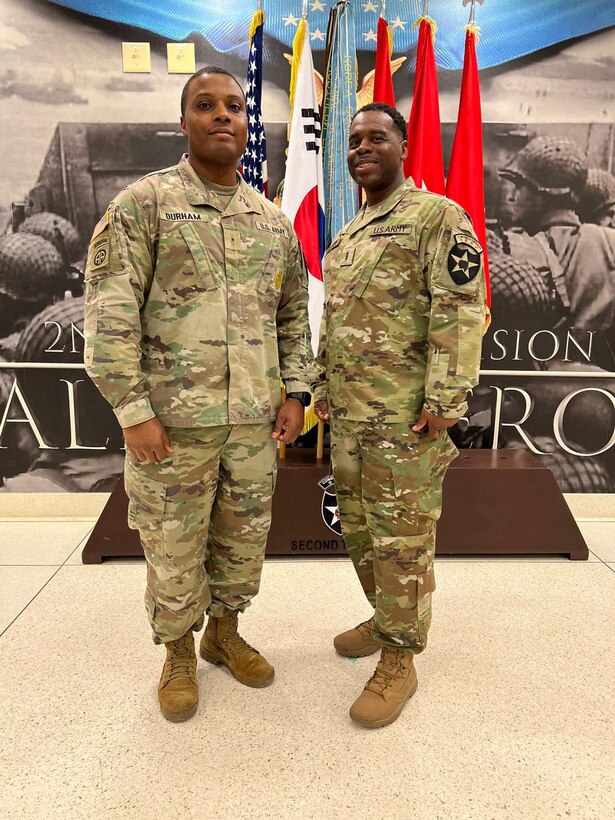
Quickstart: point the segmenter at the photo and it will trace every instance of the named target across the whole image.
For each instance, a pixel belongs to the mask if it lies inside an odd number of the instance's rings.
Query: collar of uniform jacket
[[[178,170],[184,184],[188,202],[192,205],[207,205],[219,211],[221,210],[217,197],[205,186],[188,160],[188,154],[184,154],[178,165]],[[237,174],[239,185],[233,197],[223,212],[225,216],[253,212],[262,214],[264,210],[259,199],[260,195]]]
[[[581,222],[578,216],[574,211],[567,209],[558,209],[547,214],[543,219],[541,223],[540,230],[543,231],[553,227],[561,227],[561,226],[578,228],[581,226]]]
[[[409,177],[387,198],[377,205],[373,210],[367,211],[365,204],[360,210],[357,215],[341,233],[347,235],[351,236],[359,230],[364,228],[372,222],[381,218],[391,212],[408,193],[417,189],[411,177]]]

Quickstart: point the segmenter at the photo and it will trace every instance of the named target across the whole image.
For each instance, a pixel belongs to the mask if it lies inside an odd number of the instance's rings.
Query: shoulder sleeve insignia
[[[449,274],[453,280],[458,285],[463,285],[468,283],[476,277],[480,269],[481,263],[482,248],[480,244],[473,236],[465,234],[458,234],[454,236],[454,243],[449,251],[447,265]]]
[[[109,210],[107,209],[104,214],[98,222],[94,228],[92,236],[90,241],[92,241],[104,231],[108,227],[109,223]]]

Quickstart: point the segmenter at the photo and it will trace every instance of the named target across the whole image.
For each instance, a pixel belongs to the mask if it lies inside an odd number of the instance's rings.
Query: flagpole
[[[381,8],[380,17],[386,19],[386,0],[381,0]]]
[[[308,14],[308,0],[303,0],[302,11],[302,19],[307,20]]]
[[[475,27],[475,7],[477,0],[462,0],[462,4],[465,8],[469,3],[471,5],[469,18],[468,25],[469,26]],[[484,0],[478,0],[478,2],[481,6],[484,2]],[[425,6],[429,0],[424,0],[424,4]]]

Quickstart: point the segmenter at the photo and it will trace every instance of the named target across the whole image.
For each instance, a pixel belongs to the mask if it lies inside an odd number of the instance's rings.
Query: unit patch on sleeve
[[[448,271],[454,282],[458,285],[463,285],[468,283],[474,279],[480,270],[482,249],[480,243],[472,236],[465,234],[458,234],[453,237],[455,243],[449,252],[447,263]]]
[[[92,243],[90,247],[91,270],[96,270],[105,267],[108,261],[109,251],[109,240],[106,236]]]
[[[106,229],[109,223],[109,213],[108,208],[104,214],[95,226],[93,232],[92,236],[90,241],[92,241],[100,234]]]

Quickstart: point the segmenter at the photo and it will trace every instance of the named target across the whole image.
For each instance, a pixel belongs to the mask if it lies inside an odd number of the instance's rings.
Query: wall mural
[[[186,145],[179,131],[179,96],[186,77],[166,73],[166,41],[181,40],[195,43],[197,65],[220,64],[244,81],[246,36],[255,1],[150,2],[146,19],[142,3],[105,2],[105,19],[93,16],[95,4],[87,0],[0,0],[0,113],[5,124],[0,181],[0,473],[1,491],[110,491],[123,467],[122,439],[113,414],[82,371],[82,280],[85,249],[94,224],[122,186],[150,171],[176,163]],[[601,240],[591,227],[583,229],[582,253],[570,252],[580,290],[574,313],[563,308],[549,263],[528,262],[519,243],[512,184],[499,175],[535,136],[566,136],[589,158],[597,201],[608,200],[615,156],[615,31],[603,30],[615,22],[613,10],[601,2],[577,3],[566,9],[556,0],[503,4],[487,0],[477,13],[483,31],[479,45],[484,121],[486,199],[493,291],[493,322],[484,342],[481,383],[472,396],[468,418],[453,432],[459,447],[524,447],[551,466],[563,492],[615,492],[615,326],[603,298],[615,280],[615,239]],[[287,58],[302,2],[265,1],[267,16],[263,98],[271,195],[284,175],[290,67]],[[447,0],[430,0],[429,11],[438,20],[437,50],[445,158],[449,157],[456,115],[467,8]],[[406,57],[393,76],[398,106],[407,117],[411,102],[416,31],[411,29],[423,3],[388,0],[387,16],[394,29],[394,58]],[[368,35],[377,22],[379,4],[362,2],[357,7],[359,86],[368,94],[375,42]],[[151,42],[151,74],[122,74],[121,41]],[[324,42],[316,32],[325,32],[330,2],[308,3],[316,70],[323,72]],[[584,227],[597,222],[597,206],[578,191],[579,215]],[[574,181],[575,156],[567,160]]]

